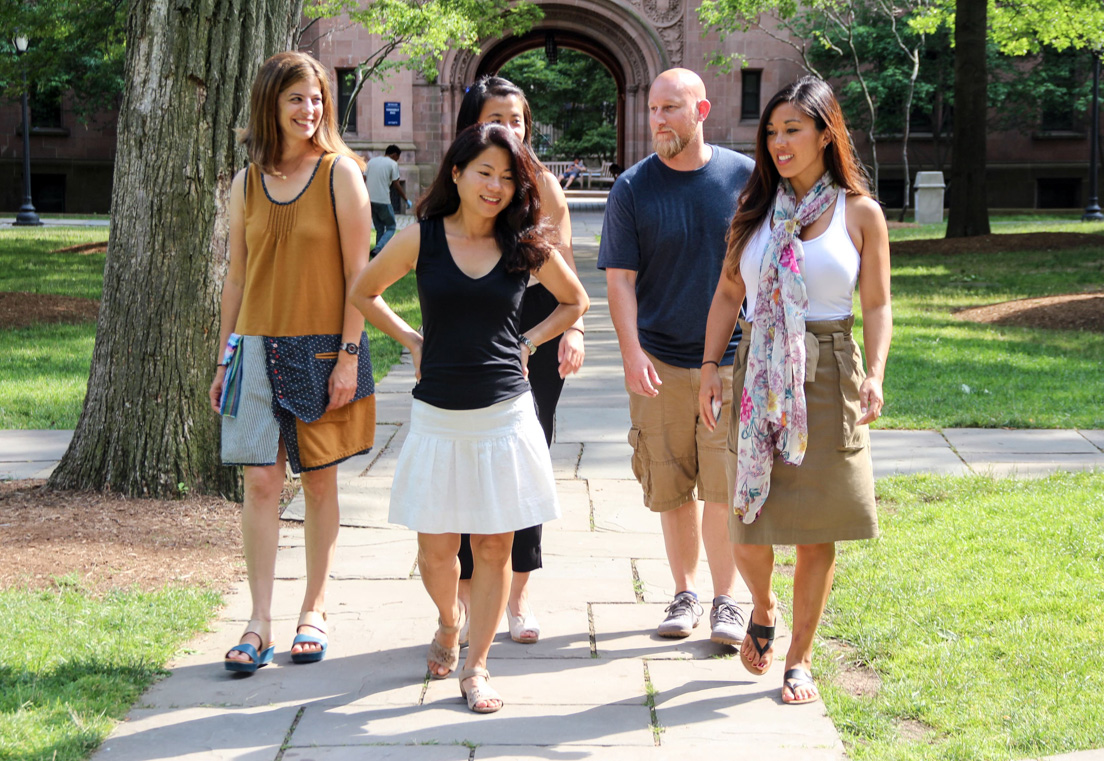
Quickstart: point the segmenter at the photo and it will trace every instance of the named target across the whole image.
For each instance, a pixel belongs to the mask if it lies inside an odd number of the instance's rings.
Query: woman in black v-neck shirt
[[[503,699],[490,687],[485,660],[508,598],[513,531],[559,517],[549,454],[526,381],[528,356],[542,343],[558,335],[585,312],[589,304],[584,289],[542,231],[534,163],[516,137],[499,125],[481,124],[462,131],[447,153],[434,183],[416,208],[420,223],[398,233],[357,279],[350,296],[370,322],[411,351],[417,379],[408,435],[397,463],[388,520],[418,530],[420,572],[425,586],[438,609],[440,624],[426,658],[431,678],[445,678],[459,665],[459,629],[470,614],[470,640],[465,667],[458,675],[470,709],[483,713],[501,709]],[[380,294],[411,269],[416,270],[425,337],[391,311]],[[521,300],[531,273],[555,295],[559,305],[547,318],[522,334],[520,327]],[[456,555],[462,533],[471,533],[475,566],[470,612],[457,600],[459,565]]]

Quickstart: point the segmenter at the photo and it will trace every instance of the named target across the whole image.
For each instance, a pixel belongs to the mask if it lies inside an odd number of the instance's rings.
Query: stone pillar
[[[919,224],[928,224],[939,223],[943,222],[944,197],[945,185],[942,172],[917,172],[915,186],[915,221]]]

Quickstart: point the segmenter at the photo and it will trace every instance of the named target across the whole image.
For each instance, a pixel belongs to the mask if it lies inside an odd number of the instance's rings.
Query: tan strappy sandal
[[[430,644],[427,656],[427,661],[447,668],[448,672],[442,675],[427,666],[431,678],[435,680],[445,679],[453,673],[459,664],[460,643],[448,649],[439,643],[438,634],[451,634],[458,633],[464,627],[467,617],[466,608],[461,601],[459,605],[460,611],[460,621],[454,626],[444,626],[438,617],[438,628]]]
[[[469,710],[478,713],[485,714],[497,712],[503,707],[504,702],[500,694],[490,684],[490,677],[486,668],[476,667],[461,670],[458,674],[461,694],[466,700]],[[473,677],[481,677],[484,681],[475,685],[466,692],[463,685],[464,681]],[[477,706],[479,702],[490,703],[481,707]]]

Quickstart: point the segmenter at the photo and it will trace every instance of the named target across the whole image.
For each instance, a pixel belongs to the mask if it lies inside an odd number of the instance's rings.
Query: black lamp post
[[[1102,51],[1093,51],[1093,87],[1091,107],[1090,146],[1090,167],[1089,200],[1082,217],[1082,221],[1104,221],[1104,215],[1099,204],[1098,186],[1099,182],[1100,105],[1099,92]]]
[[[29,141],[30,125],[29,119],[26,65],[23,64],[22,124],[23,138],[23,159],[24,197],[22,205],[13,224],[17,226],[38,226],[43,224],[37,214],[32,202],[30,164],[30,145]],[[28,38],[19,36],[14,39],[17,54],[21,56],[28,50]]]

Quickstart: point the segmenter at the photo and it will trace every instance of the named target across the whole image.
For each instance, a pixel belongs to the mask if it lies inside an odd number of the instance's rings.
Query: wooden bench
[[[612,162],[604,161],[600,170],[589,170],[582,176],[585,182],[585,186],[589,188],[592,182],[604,185],[612,185],[616,178],[612,174],[610,170]]]

